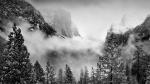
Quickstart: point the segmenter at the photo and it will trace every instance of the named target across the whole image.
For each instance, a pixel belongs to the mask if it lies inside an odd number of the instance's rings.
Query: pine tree
[[[89,84],[90,78],[89,77],[89,73],[87,67],[85,67],[84,80],[84,84]]]
[[[83,69],[81,69],[80,76],[79,84],[84,84],[84,74]]]
[[[99,57],[98,67],[101,81],[106,82],[108,82],[110,84],[117,84],[121,82],[122,82],[121,77],[120,79],[121,74],[126,73],[122,70],[124,67],[125,66],[121,66],[124,64],[120,61],[122,60],[118,60],[121,58],[121,48],[118,47],[121,45],[121,44],[123,40],[120,40],[121,37],[122,39],[122,35],[116,34],[115,34],[112,31],[108,32],[106,39],[106,41],[104,45],[103,54],[104,55]]]
[[[63,70],[61,69],[60,68],[58,74],[58,78],[57,82],[58,80],[58,84],[63,84],[64,83],[63,76]]]
[[[44,75],[44,70],[43,69],[37,60],[34,65],[35,78],[36,82],[36,83],[40,83],[38,82],[44,83],[45,78],[44,77],[45,73]]]
[[[95,74],[96,78],[96,84],[101,84],[101,70],[102,69],[98,68],[98,62],[97,64],[96,75]]]
[[[96,84],[96,74],[94,68],[92,66],[91,77],[91,84]]]
[[[69,66],[66,64],[65,75],[65,84],[73,84],[74,79],[73,74]]]
[[[31,79],[30,83],[27,84],[35,84],[36,82],[36,74],[34,70],[34,66],[32,64],[31,69],[32,67]]]
[[[49,64],[51,63],[48,61],[46,67],[46,72],[47,84],[55,84],[55,70],[53,66]]]
[[[150,84],[150,63],[148,63],[146,71],[146,84]]]
[[[97,64],[97,79],[99,83],[108,82],[104,80],[108,79],[107,78],[109,73],[108,70],[109,70],[108,63],[109,65],[108,57],[104,56],[106,57],[101,57],[100,55],[99,60],[99,62]]]
[[[32,66],[29,59],[29,54],[25,45],[24,46],[24,41],[23,37],[21,33],[21,29],[17,28],[15,24],[14,23],[13,32],[10,33],[9,37],[9,41],[8,41],[6,46],[3,52],[1,59],[0,70],[2,71],[1,78],[2,82],[4,82],[8,84],[13,84],[20,83],[24,84],[25,83],[30,83],[32,79],[31,77],[32,71],[32,67],[30,66]]]
[[[137,47],[137,51],[135,51],[134,57],[133,61],[134,61],[132,68],[132,75],[135,76],[136,76],[137,82],[140,84],[145,84],[146,83],[147,75],[148,75],[147,72],[150,61],[150,56],[145,53],[142,49],[143,48],[141,48],[137,46],[135,47]]]

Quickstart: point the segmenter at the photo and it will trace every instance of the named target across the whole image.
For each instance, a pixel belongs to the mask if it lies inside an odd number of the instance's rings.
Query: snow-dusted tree
[[[44,83],[45,79],[44,77],[45,73],[44,75],[44,70],[43,69],[38,61],[36,61],[34,65],[34,69],[35,75],[36,83],[40,83],[38,82],[43,83]]]
[[[111,69],[107,66],[109,65],[108,57],[104,56],[106,57],[99,57],[99,62],[97,64],[97,68],[98,66],[97,71],[97,81],[98,83],[102,83],[103,84],[103,83],[109,81],[107,80],[106,80],[109,74],[109,69]]]
[[[65,75],[65,84],[73,84],[74,79],[73,74],[69,66],[66,64]]]
[[[9,41],[8,41],[6,46],[1,57],[1,60],[0,69],[2,73],[1,74],[1,78],[2,82],[6,83],[7,84],[13,84],[20,83],[22,84],[27,83],[31,83],[32,77],[31,79],[32,70],[32,66],[29,59],[29,54],[25,45],[24,44],[24,39],[21,33],[21,29],[17,28],[15,24],[14,23],[13,32],[10,33],[9,37]]]
[[[48,60],[46,67],[46,76],[47,84],[55,84],[56,81],[55,78],[56,80],[55,75],[56,75],[55,72],[54,66],[51,65],[49,61]]]
[[[119,46],[121,45],[122,41],[123,40],[119,40],[123,37],[122,36],[121,34],[116,34],[110,31],[111,32],[108,32],[106,39],[106,41],[104,45],[103,54],[104,55],[99,57],[98,68],[100,76],[100,79],[104,82],[108,82],[110,84],[117,84],[123,81],[121,79],[120,75],[121,77],[123,73],[124,74],[126,73],[121,69],[124,69],[123,62],[122,64],[120,59],[121,57],[121,48]]]

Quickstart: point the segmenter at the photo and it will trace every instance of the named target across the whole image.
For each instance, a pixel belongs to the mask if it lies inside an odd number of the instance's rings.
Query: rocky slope
[[[39,28],[48,35],[52,35],[56,32],[55,31],[51,26],[46,23],[44,19],[41,15],[40,12],[35,9],[32,5],[28,3],[24,0],[0,0],[0,20],[1,20],[0,22],[2,22],[3,19],[14,20],[14,18],[16,18],[21,17],[26,20],[31,24],[34,26],[37,26],[35,25],[39,24]]]
[[[51,8],[52,9],[48,8],[36,7],[38,6],[36,5],[34,6],[37,8],[38,8],[41,13],[46,21],[47,22],[52,26],[57,33],[57,34],[62,35],[62,36],[71,38],[75,36],[80,36],[80,35],[77,28],[73,23],[72,18],[70,12],[66,11],[65,9],[61,9],[59,8],[55,9]]]
[[[78,31],[76,27],[74,26],[71,18],[71,14],[68,12],[62,9],[58,9],[60,10],[56,10],[55,9],[54,14],[52,17],[53,17],[52,22],[52,27],[55,28],[56,32],[57,30],[57,33],[66,37],[72,38],[74,36],[80,36]]]
[[[138,45],[139,41],[141,43],[147,42],[145,41],[149,41],[150,37],[150,17],[147,17],[143,23],[139,25],[132,29],[131,29],[124,33],[117,34],[113,32],[110,30],[107,34],[106,41],[110,43],[114,43],[118,46],[122,45],[125,46],[128,44],[129,39],[130,35],[134,35],[135,43],[136,44]]]
[[[24,0],[0,0],[0,54],[6,42],[6,40],[4,38],[8,36],[9,32],[10,32],[9,29],[13,27],[10,26],[10,22],[12,23],[16,23],[15,19],[16,20],[20,21],[17,19],[21,18],[27,21],[33,28],[37,26],[38,24],[40,31],[44,32],[44,34],[48,36],[49,35],[55,35],[56,31],[47,23],[46,22],[43,17],[38,10],[37,10],[30,4]]]

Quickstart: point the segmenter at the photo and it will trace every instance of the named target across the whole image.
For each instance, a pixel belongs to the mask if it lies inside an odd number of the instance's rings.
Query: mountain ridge
[[[34,26],[37,26],[35,25],[39,24],[39,28],[48,35],[53,35],[57,32],[47,23],[46,23],[44,19],[38,10],[37,10],[30,4],[24,0],[0,0],[0,18],[3,19],[3,18],[10,19],[10,20],[17,17],[22,17],[26,20],[31,24]]]

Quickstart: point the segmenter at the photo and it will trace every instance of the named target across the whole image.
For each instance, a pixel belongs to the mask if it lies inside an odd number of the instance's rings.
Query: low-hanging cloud
[[[30,58],[33,64],[37,59],[40,62],[44,69],[45,65],[46,67],[46,62],[49,60],[51,64],[52,64],[56,67],[57,71],[59,68],[64,68],[65,66],[65,64],[69,64],[71,67],[74,73],[75,77],[79,78],[79,74],[80,70],[86,66],[90,69],[93,66],[97,67],[96,66],[96,64],[98,60],[97,58],[101,55],[101,51],[100,50],[102,47],[102,42],[98,41],[94,41],[90,39],[86,38],[79,37],[67,38],[61,38],[56,36],[50,37],[45,38],[44,33],[39,30],[29,31],[28,32],[27,28],[30,28],[30,24],[26,22],[23,22],[17,27],[21,28],[23,36],[24,36],[25,41],[25,45],[26,45],[28,50],[30,54]]]

